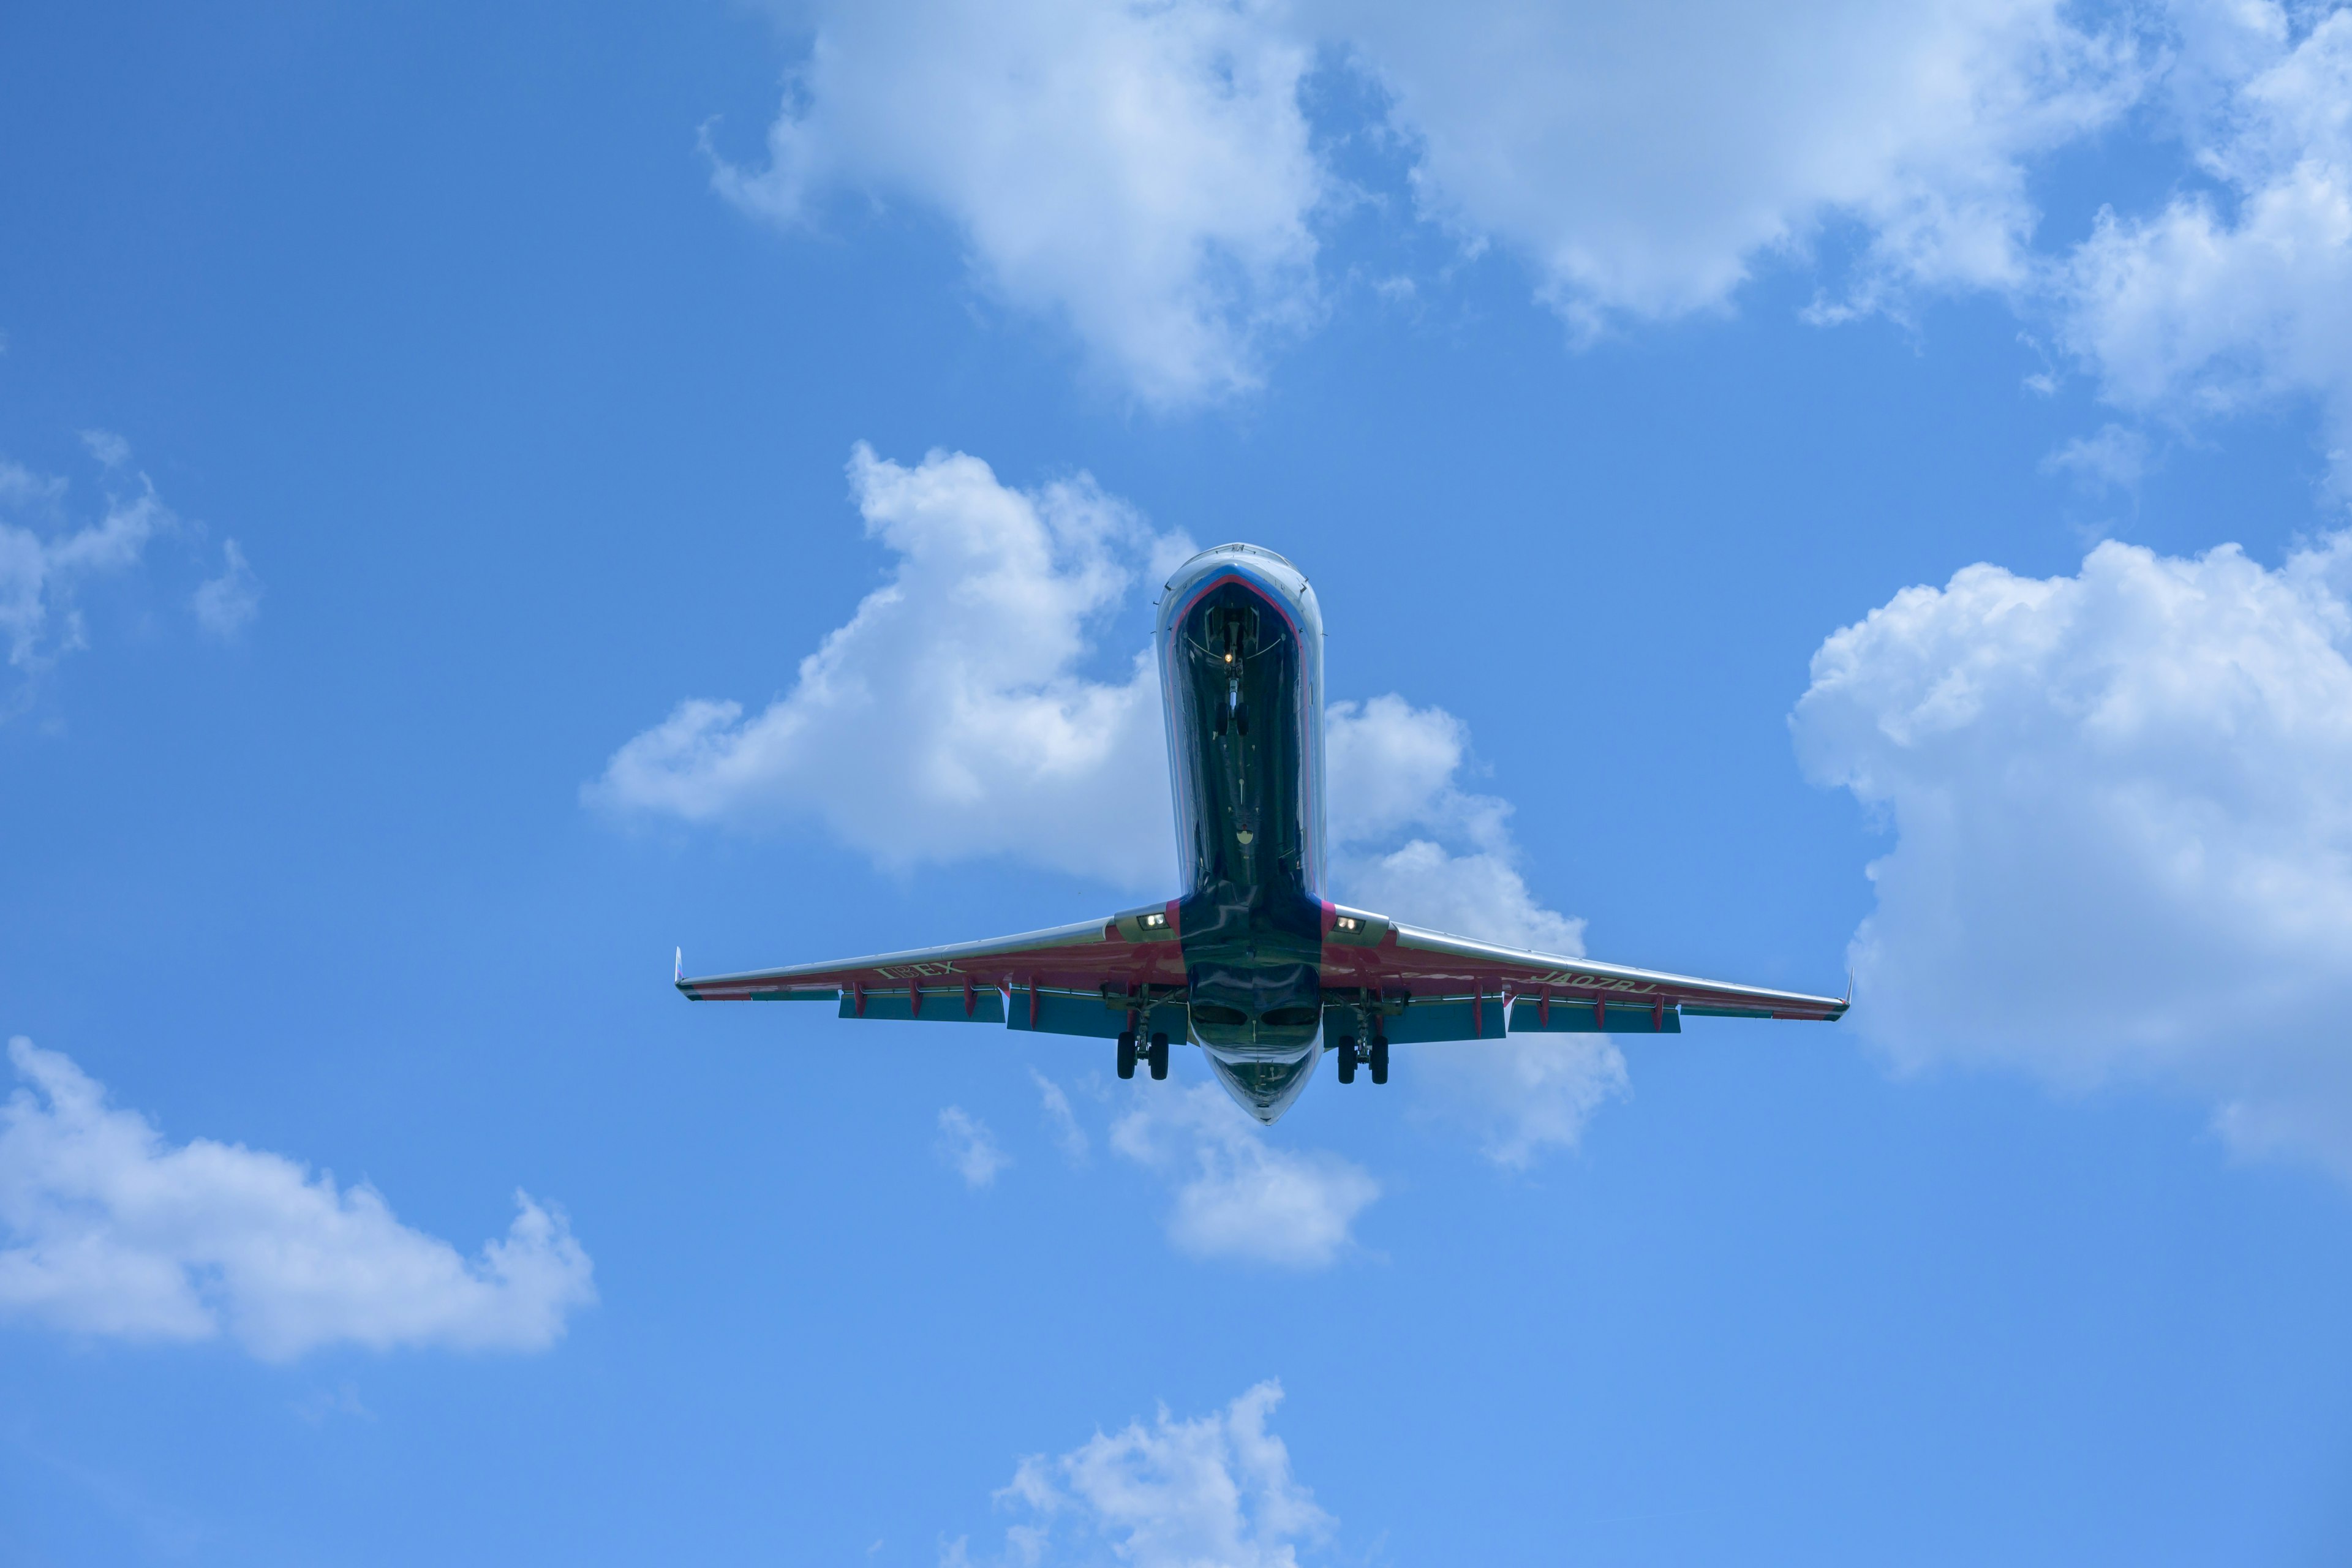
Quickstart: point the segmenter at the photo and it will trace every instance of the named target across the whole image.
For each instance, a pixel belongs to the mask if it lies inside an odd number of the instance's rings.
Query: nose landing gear
[[[1138,1060],[1135,1032],[1130,1030],[1120,1033],[1118,1037],[1117,1073],[1121,1079],[1132,1079]]]
[[[1163,1080],[1168,1077],[1169,1064],[1169,1037],[1163,1033],[1155,1033],[1150,1037],[1148,1058],[1150,1077],[1155,1080]]]

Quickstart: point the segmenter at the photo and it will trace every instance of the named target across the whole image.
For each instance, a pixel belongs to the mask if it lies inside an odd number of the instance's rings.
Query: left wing
[[[709,976],[676,978],[677,988],[692,1000],[837,1000],[841,1017],[992,1023],[1044,1032],[1111,1037],[1130,1026],[1181,1034],[1181,1008],[1167,1004],[1160,1017],[1146,1016],[1183,992],[1186,975],[1171,903],[1020,935],[838,961]]]

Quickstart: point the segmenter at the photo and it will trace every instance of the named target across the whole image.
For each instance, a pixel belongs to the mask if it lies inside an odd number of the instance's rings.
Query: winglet
[[[674,962],[673,984],[677,984],[682,980],[682,946],[676,950],[676,954]]]

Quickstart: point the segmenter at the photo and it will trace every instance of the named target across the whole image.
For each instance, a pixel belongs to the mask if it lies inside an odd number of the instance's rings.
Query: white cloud
[[[1073,1164],[1083,1164],[1090,1154],[1090,1141],[1077,1121],[1066,1094],[1058,1084],[1032,1068],[1031,1076],[1040,1092],[1043,1111],[1058,1146]]]
[[[193,595],[192,606],[203,629],[225,640],[233,638],[257,616],[263,588],[236,539],[224,541],[224,566],[221,574],[204,582]]]
[[[992,1184],[1000,1172],[1013,1162],[997,1145],[986,1124],[957,1107],[950,1106],[939,1112],[940,1141],[936,1149],[941,1160],[956,1172],[969,1188],[979,1189]]]
[[[1394,94],[1397,118],[1422,149],[1414,177],[1425,211],[1471,234],[1494,237],[1536,263],[1550,304],[1587,329],[1617,313],[1659,318],[1722,305],[1761,254],[1800,248],[1830,220],[1857,222],[1867,238],[1863,292],[1903,283],[2011,289],[2029,279],[2026,247],[2037,216],[2024,192],[2029,160],[2116,117],[2135,88],[2129,48],[2072,26],[2061,0],[1809,0],[1769,7],[1701,0],[1624,9],[1496,0],[1440,8],[1399,0],[1333,0],[1309,7],[1327,34],[1347,39]]]
[[[867,531],[896,553],[888,582],[802,663],[793,689],[748,720],[736,702],[693,700],[622,747],[583,796],[592,804],[743,826],[805,814],[887,866],[1002,854],[1129,887],[1163,887],[1174,863],[1157,679],[1140,650],[1117,682],[1080,673],[1092,647],[1088,628],[1124,600],[1139,572],[1156,581],[1192,548],[1181,536],[1153,534],[1136,513],[1082,477],[1028,492],[1008,489],[976,458],[934,452],[913,469],[878,458],[861,444],[849,468]]]
[[[839,188],[916,200],[949,216],[961,233],[978,282],[1015,308],[1065,320],[1089,351],[1151,404],[1180,405],[1255,384],[1261,339],[1302,325],[1315,311],[1314,241],[1307,218],[1325,189],[1297,92],[1312,51],[1279,27],[1260,0],[1003,0],[985,6],[957,0],[817,0],[790,8],[814,34],[769,138],[769,166],[755,172],[716,162],[715,186],[743,208],[788,225],[807,223],[823,195]]]
[[[16,463],[0,458],[0,637],[5,637],[10,667],[32,674],[46,668],[64,653],[87,646],[84,625],[73,599],[78,587],[93,578],[124,571],[138,563],[150,540],[177,521],[142,474],[132,490],[109,487],[104,510],[97,521],[77,527],[63,526],[68,487],[64,479],[37,475]],[[128,448],[121,437],[103,432],[87,432],[83,440],[110,476],[119,475],[128,460]]]
[[[2044,473],[2067,475],[2084,489],[2099,493],[2111,489],[2136,490],[2147,470],[2150,447],[2144,434],[2110,422],[2094,436],[2073,438],[2043,459],[2041,468]]]
[[[2021,288],[2036,214],[2024,191],[2032,160],[2116,119],[2142,85],[2130,42],[2073,26],[2062,0],[1810,0],[1774,8],[1686,0],[1627,12],[1487,0],[1442,9],[1394,0],[1024,1],[983,7],[962,0],[814,1],[784,7],[809,43],[758,170],[714,159],[714,185],[743,208],[793,227],[812,223],[831,191],[912,200],[954,222],[982,287],[1020,309],[1057,318],[1149,403],[1175,406],[1255,384],[1264,344],[1311,322],[1318,310],[1316,222],[1356,198],[1314,147],[1300,89],[1319,50],[1382,83],[1423,214],[1479,246],[1491,236],[1533,265],[1549,303],[1583,329],[1618,314],[1655,318],[1722,306],[1761,255],[1801,250],[1829,223],[1858,224],[1866,247],[1850,310],[1906,285]]]
[[[541,1350],[562,1335],[569,1311],[593,1300],[590,1262],[561,1215],[518,1193],[519,1214],[508,1234],[467,1260],[446,1243],[401,1225],[372,1186],[344,1188],[282,1156],[201,1139],[173,1146],[139,1112],[108,1107],[103,1089],[62,1055],[11,1039],[9,1058],[25,1082],[0,1113],[0,1310],[76,1332],[139,1340],[205,1340],[226,1331],[259,1358],[282,1361],[337,1342],[380,1349],[406,1345]]]
[[[1335,879],[1344,900],[1403,921],[1476,939],[1569,956],[1582,955],[1584,923],[1539,903],[1517,868],[1517,851],[1508,834],[1509,804],[1464,790],[1458,782],[1469,751],[1466,727],[1439,709],[1416,709],[1391,694],[1363,703],[1333,703],[1328,720]],[[1433,1107],[1466,1128],[1497,1163],[1524,1168],[1550,1148],[1573,1147],[1593,1110],[1627,1087],[1622,1055],[1605,1035],[1524,1035],[1498,1040],[1416,1046],[1402,1055],[1433,1069],[1413,1079]]]
[[[2170,86],[2196,166],[2219,185],[2221,197],[2191,190],[2147,218],[2103,214],[2095,233],[2071,258],[2064,280],[2067,342],[2097,369],[2105,396],[2127,408],[2181,416],[2228,411],[2284,395],[2314,395],[2326,407],[2338,485],[2352,486],[2352,10],[2284,6],[2263,0],[2234,0],[2230,5],[2179,4],[2172,10],[2181,58]]]
[[[2016,1064],[2071,1089],[2128,1079],[2181,1084],[2216,1102],[2218,1126],[2235,1148],[2294,1150],[2352,1177],[2352,1063],[2341,1023],[2352,1003],[2352,535],[2266,570],[2228,546],[2188,561],[2109,542],[2093,550],[2077,576],[2032,581],[1985,564],[1960,571],[1945,588],[1913,587],[1822,645],[1792,725],[1809,773],[1887,814],[1897,841],[1871,869],[1878,902],[1853,942],[1859,1026],[1906,1067],[1940,1059]]]
[[[1329,1152],[1284,1149],[1213,1085],[1154,1086],[1138,1092],[1134,1107],[1113,1123],[1109,1141],[1115,1152],[1175,1184],[1174,1203],[1167,1223],[1170,1238],[1180,1250],[1199,1258],[1233,1258],[1297,1268],[1318,1268],[1334,1263],[1352,1244],[1351,1226],[1358,1215],[1380,1195],[1379,1184],[1363,1169]]]
[[[1283,1394],[1278,1383],[1269,1380],[1246,1391],[1221,1412],[1176,1421],[1163,1405],[1150,1426],[1135,1421],[1116,1434],[1100,1434],[1060,1457],[1024,1458],[997,1501],[1026,1517],[1007,1531],[1005,1560],[1024,1564],[1114,1560],[1139,1568],[1296,1568],[1298,1548],[1326,1540],[1335,1523],[1293,1476],[1286,1445],[1267,1427]],[[970,1561],[961,1542],[942,1555],[948,1564]]]
[[[1539,905],[1516,868],[1517,850],[1508,832],[1510,804],[1496,797],[1468,793],[1458,783],[1468,754],[1468,729],[1439,708],[1416,709],[1391,693],[1365,702],[1339,701],[1328,706],[1327,728],[1334,877],[1349,900],[1379,912],[1446,931],[1570,955],[1581,954],[1583,923]]]
[[[90,429],[79,433],[85,447],[94,459],[107,469],[119,469],[128,468],[131,450],[126,439],[118,434],[100,429]]]

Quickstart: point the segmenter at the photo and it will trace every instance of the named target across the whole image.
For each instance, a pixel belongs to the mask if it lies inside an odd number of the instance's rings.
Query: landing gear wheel
[[[1389,1079],[1389,1042],[1383,1035],[1374,1037],[1370,1049],[1369,1062],[1372,1082],[1376,1085],[1384,1085]]]
[[[1136,1037],[1133,1031],[1126,1031],[1118,1036],[1117,1072],[1121,1079],[1132,1079],[1137,1063]]]
[[[1337,1047],[1338,1064],[1337,1072],[1339,1083],[1348,1084],[1354,1082],[1358,1062],[1358,1054],[1355,1039],[1351,1037],[1343,1037]]]
[[[1169,1062],[1169,1039],[1165,1033],[1155,1033],[1150,1037],[1148,1058],[1150,1077],[1156,1080],[1163,1080],[1168,1077]]]

